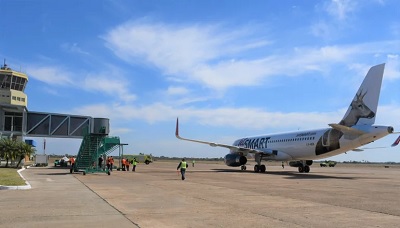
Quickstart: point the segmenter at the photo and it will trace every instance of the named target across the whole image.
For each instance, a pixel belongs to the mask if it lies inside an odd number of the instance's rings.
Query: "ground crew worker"
[[[192,163],[192,167],[196,166],[195,165],[195,160],[193,160]]]
[[[114,162],[113,156],[111,156],[110,159],[110,171],[112,171]]]
[[[110,157],[107,157],[106,162],[107,169],[110,170]]]
[[[284,161],[282,161],[282,167],[284,170]]]
[[[122,158],[122,171],[125,171],[125,165],[127,160],[124,158]]]
[[[135,172],[136,167],[137,163],[136,158],[134,158],[132,164],[133,162],[133,167],[132,171]]]
[[[129,168],[130,164],[129,159],[126,159],[125,163],[125,167],[126,171],[129,171]]]
[[[187,161],[186,163],[185,159],[181,159],[183,160],[178,164],[177,169],[178,170],[180,169],[182,180],[185,180],[185,175],[186,169],[188,166]]]
[[[71,164],[71,168],[74,169],[75,159],[73,155],[69,160]]]

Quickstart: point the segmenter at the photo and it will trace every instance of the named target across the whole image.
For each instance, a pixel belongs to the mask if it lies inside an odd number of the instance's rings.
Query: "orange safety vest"
[[[75,160],[74,158],[70,158],[71,164],[74,164]]]
[[[125,165],[126,163],[126,159],[122,159],[122,164]]]

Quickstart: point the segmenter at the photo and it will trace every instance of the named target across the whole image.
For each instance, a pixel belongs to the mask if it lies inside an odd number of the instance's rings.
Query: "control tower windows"
[[[11,75],[7,74],[0,74],[0,88],[5,89],[10,89],[11,77]]]
[[[0,88],[5,89],[11,89],[21,91],[23,92],[24,91],[27,80],[25,78],[13,75],[5,74],[0,74]]]
[[[11,85],[11,89],[17,90],[19,91],[23,91],[25,86],[26,80],[25,78],[17,77],[18,76],[13,76],[12,79]]]

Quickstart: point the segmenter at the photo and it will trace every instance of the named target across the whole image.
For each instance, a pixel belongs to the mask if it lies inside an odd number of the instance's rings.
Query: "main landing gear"
[[[244,165],[242,165],[241,168],[242,171],[245,171],[246,170],[246,166]]]
[[[259,173],[257,172],[264,173],[266,172],[266,166],[264,165],[258,165],[258,164],[254,166],[254,172]]]
[[[301,173],[309,173],[310,171],[310,167],[307,165],[303,166],[299,166],[298,168],[298,171]]]
[[[266,166],[261,164],[262,157],[261,154],[256,154],[255,156],[255,160],[257,164],[254,167],[254,172],[259,173],[259,172],[261,173],[265,173],[266,171]]]

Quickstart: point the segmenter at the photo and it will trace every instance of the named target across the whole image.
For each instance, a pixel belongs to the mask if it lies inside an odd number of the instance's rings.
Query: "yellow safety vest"
[[[187,165],[187,163],[183,161],[181,163],[181,169],[186,169]]]

